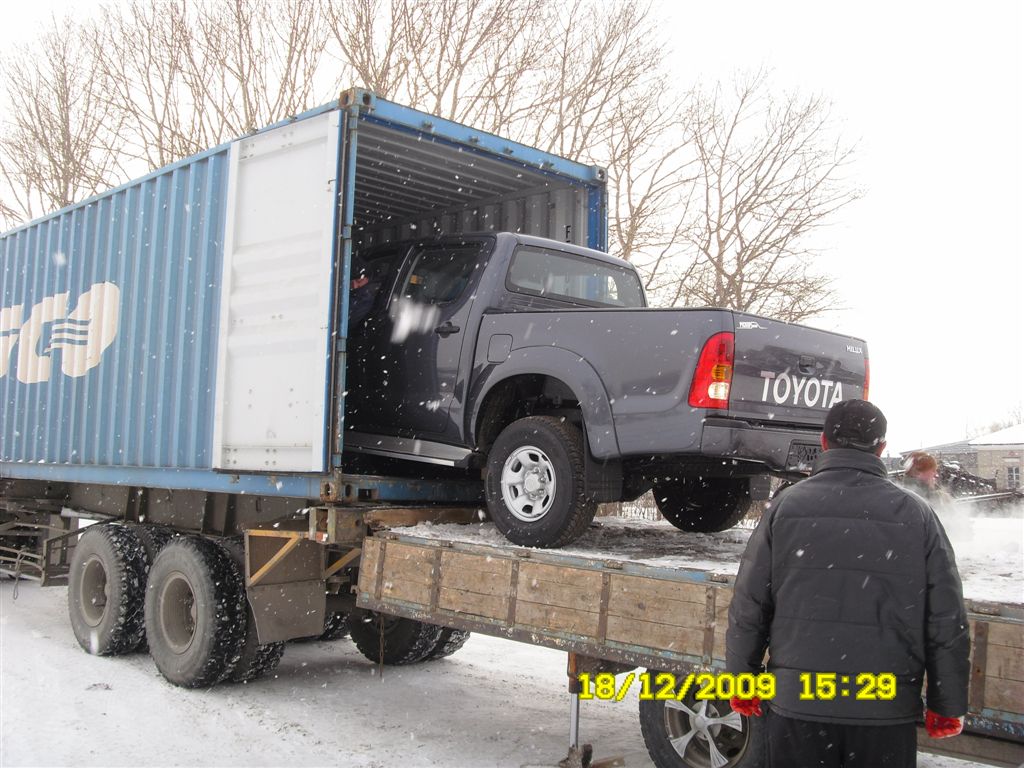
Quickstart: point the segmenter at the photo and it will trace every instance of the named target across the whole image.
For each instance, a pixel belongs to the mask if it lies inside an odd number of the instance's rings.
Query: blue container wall
[[[0,425],[0,461],[123,467],[210,468],[214,389],[225,212],[228,149],[224,147],[188,160],[2,236],[0,243],[0,308],[22,307],[20,324],[8,310],[11,329],[0,335],[3,350],[12,345],[0,383],[3,419]],[[100,334],[103,318],[82,319],[90,302],[81,298],[105,283],[114,285],[118,291],[116,333],[95,364],[86,371],[70,357],[80,356],[90,334]],[[21,350],[31,338],[33,308],[48,298],[67,294],[65,307],[38,310],[40,335],[30,351]],[[108,324],[112,292],[105,286]]]

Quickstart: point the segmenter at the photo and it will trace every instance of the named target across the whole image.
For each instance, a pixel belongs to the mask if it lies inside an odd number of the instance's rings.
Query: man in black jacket
[[[878,408],[862,399],[840,402],[827,413],[821,453],[809,478],[779,493],[751,537],[741,563],[730,608],[727,638],[727,668],[732,674],[761,672],[768,651],[767,670],[775,675],[777,693],[768,706],[767,727],[769,766],[791,768],[818,766],[914,768],[916,760],[916,723],[922,714],[921,690],[927,672],[927,729],[934,738],[959,734],[967,707],[969,635],[960,582],[951,545],[934,512],[923,499],[891,483],[879,456],[885,448],[886,419]],[[744,715],[761,715],[760,701],[732,699],[733,708]]]

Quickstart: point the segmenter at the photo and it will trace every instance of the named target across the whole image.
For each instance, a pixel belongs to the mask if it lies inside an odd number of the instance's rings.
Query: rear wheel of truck
[[[639,712],[642,734],[650,756],[657,768],[762,768],[765,764],[764,718],[746,718],[732,711],[728,702],[718,700],[697,702],[692,692],[682,700],[655,701],[641,700]]]
[[[145,601],[146,631],[151,656],[160,672],[169,681],[182,687],[199,687],[212,685],[226,678],[232,671],[241,653],[247,630],[247,602],[238,570],[230,555],[214,542],[196,536],[176,537],[163,548],[150,570]]]
[[[445,627],[442,632],[435,646],[427,655],[424,660],[427,661],[439,660],[450,656],[462,648],[471,635],[468,631]]]
[[[751,509],[748,480],[744,478],[696,478],[674,478],[669,481],[655,482],[652,493],[658,508],[667,521],[680,530],[703,533],[724,531],[736,525]]]
[[[68,609],[71,626],[77,640],[84,649],[93,655],[114,655],[130,653],[142,643],[144,634],[144,605],[147,561],[144,548],[133,528],[118,524],[98,524],[89,527],[75,546],[69,572],[68,591]]]
[[[597,504],[586,497],[584,478],[584,446],[582,433],[576,426],[558,417],[535,416],[517,420],[504,429],[491,447],[488,457],[486,480],[487,503],[491,518],[507,539],[516,544],[539,547],[559,547],[570,543],[582,535],[593,519]]]
[[[349,626],[352,639],[359,651],[370,661],[387,665],[402,665],[415,663],[426,660],[431,653],[437,649],[444,628],[410,619],[366,612],[350,615]]]

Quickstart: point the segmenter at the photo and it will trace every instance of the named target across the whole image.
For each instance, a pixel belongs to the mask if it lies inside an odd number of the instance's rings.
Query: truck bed
[[[626,524],[616,521],[590,532],[572,551],[537,550],[496,543],[489,526],[423,526],[380,533],[365,540],[356,601],[363,608],[554,648],[638,667],[679,672],[724,667],[725,634],[735,566],[747,535],[741,530],[697,538],[706,558],[699,566],[685,565],[663,540],[672,533],[657,524]],[[973,664],[967,732],[1024,744],[1024,605],[969,599]],[[715,552],[706,539],[723,539]],[[607,552],[595,539],[615,548],[616,555]]]

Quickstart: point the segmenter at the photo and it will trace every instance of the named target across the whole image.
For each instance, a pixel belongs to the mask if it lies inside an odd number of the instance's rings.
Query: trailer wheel
[[[250,607],[247,606],[246,617],[246,633],[238,655],[227,678],[232,682],[241,683],[253,681],[273,671],[280,664],[285,648],[285,642],[275,642],[260,644],[255,621]]]
[[[410,619],[368,612],[360,612],[349,617],[349,627],[352,639],[360,652],[371,661],[388,665],[404,665],[424,661],[437,647],[444,628]]]
[[[486,480],[487,502],[491,518],[505,537],[515,544],[542,547],[559,547],[570,543],[582,535],[593,519],[597,504],[588,499],[585,492],[583,435],[575,425],[556,417],[536,416],[517,420],[505,428],[492,445],[488,457]]]
[[[317,639],[321,641],[332,641],[339,640],[347,636],[349,632],[348,617],[345,612],[333,612],[326,615],[324,630]]]
[[[763,718],[747,718],[733,712],[726,701],[696,701],[692,691],[681,701],[675,700],[661,701],[641,700],[639,710],[641,730],[650,756],[657,768],[763,768],[765,764],[765,739]]]
[[[749,495],[749,484],[745,478],[684,478],[654,482],[653,493],[658,509],[668,522],[681,530],[702,533],[724,531],[736,525],[751,510],[752,502]]]
[[[150,570],[145,601],[146,631],[151,655],[159,671],[169,681],[182,687],[197,687],[213,685],[229,676],[241,652],[247,629],[246,598],[237,568],[228,553],[214,542],[196,536],[176,537],[163,548]]]
[[[435,647],[430,651],[424,660],[431,661],[445,658],[460,650],[469,638],[471,633],[467,631],[445,627],[442,632]]]
[[[136,533],[145,551],[147,558],[147,572],[159,553],[173,537],[177,535],[173,529],[163,526],[151,524],[137,523],[130,526]]]
[[[76,638],[83,649],[94,655],[118,655],[133,652],[144,639],[144,605],[147,563],[144,549],[135,531],[127,526],[116,524],[91,525],[82,536],[75,547],[69,571],[68,602],[69,619]]]

